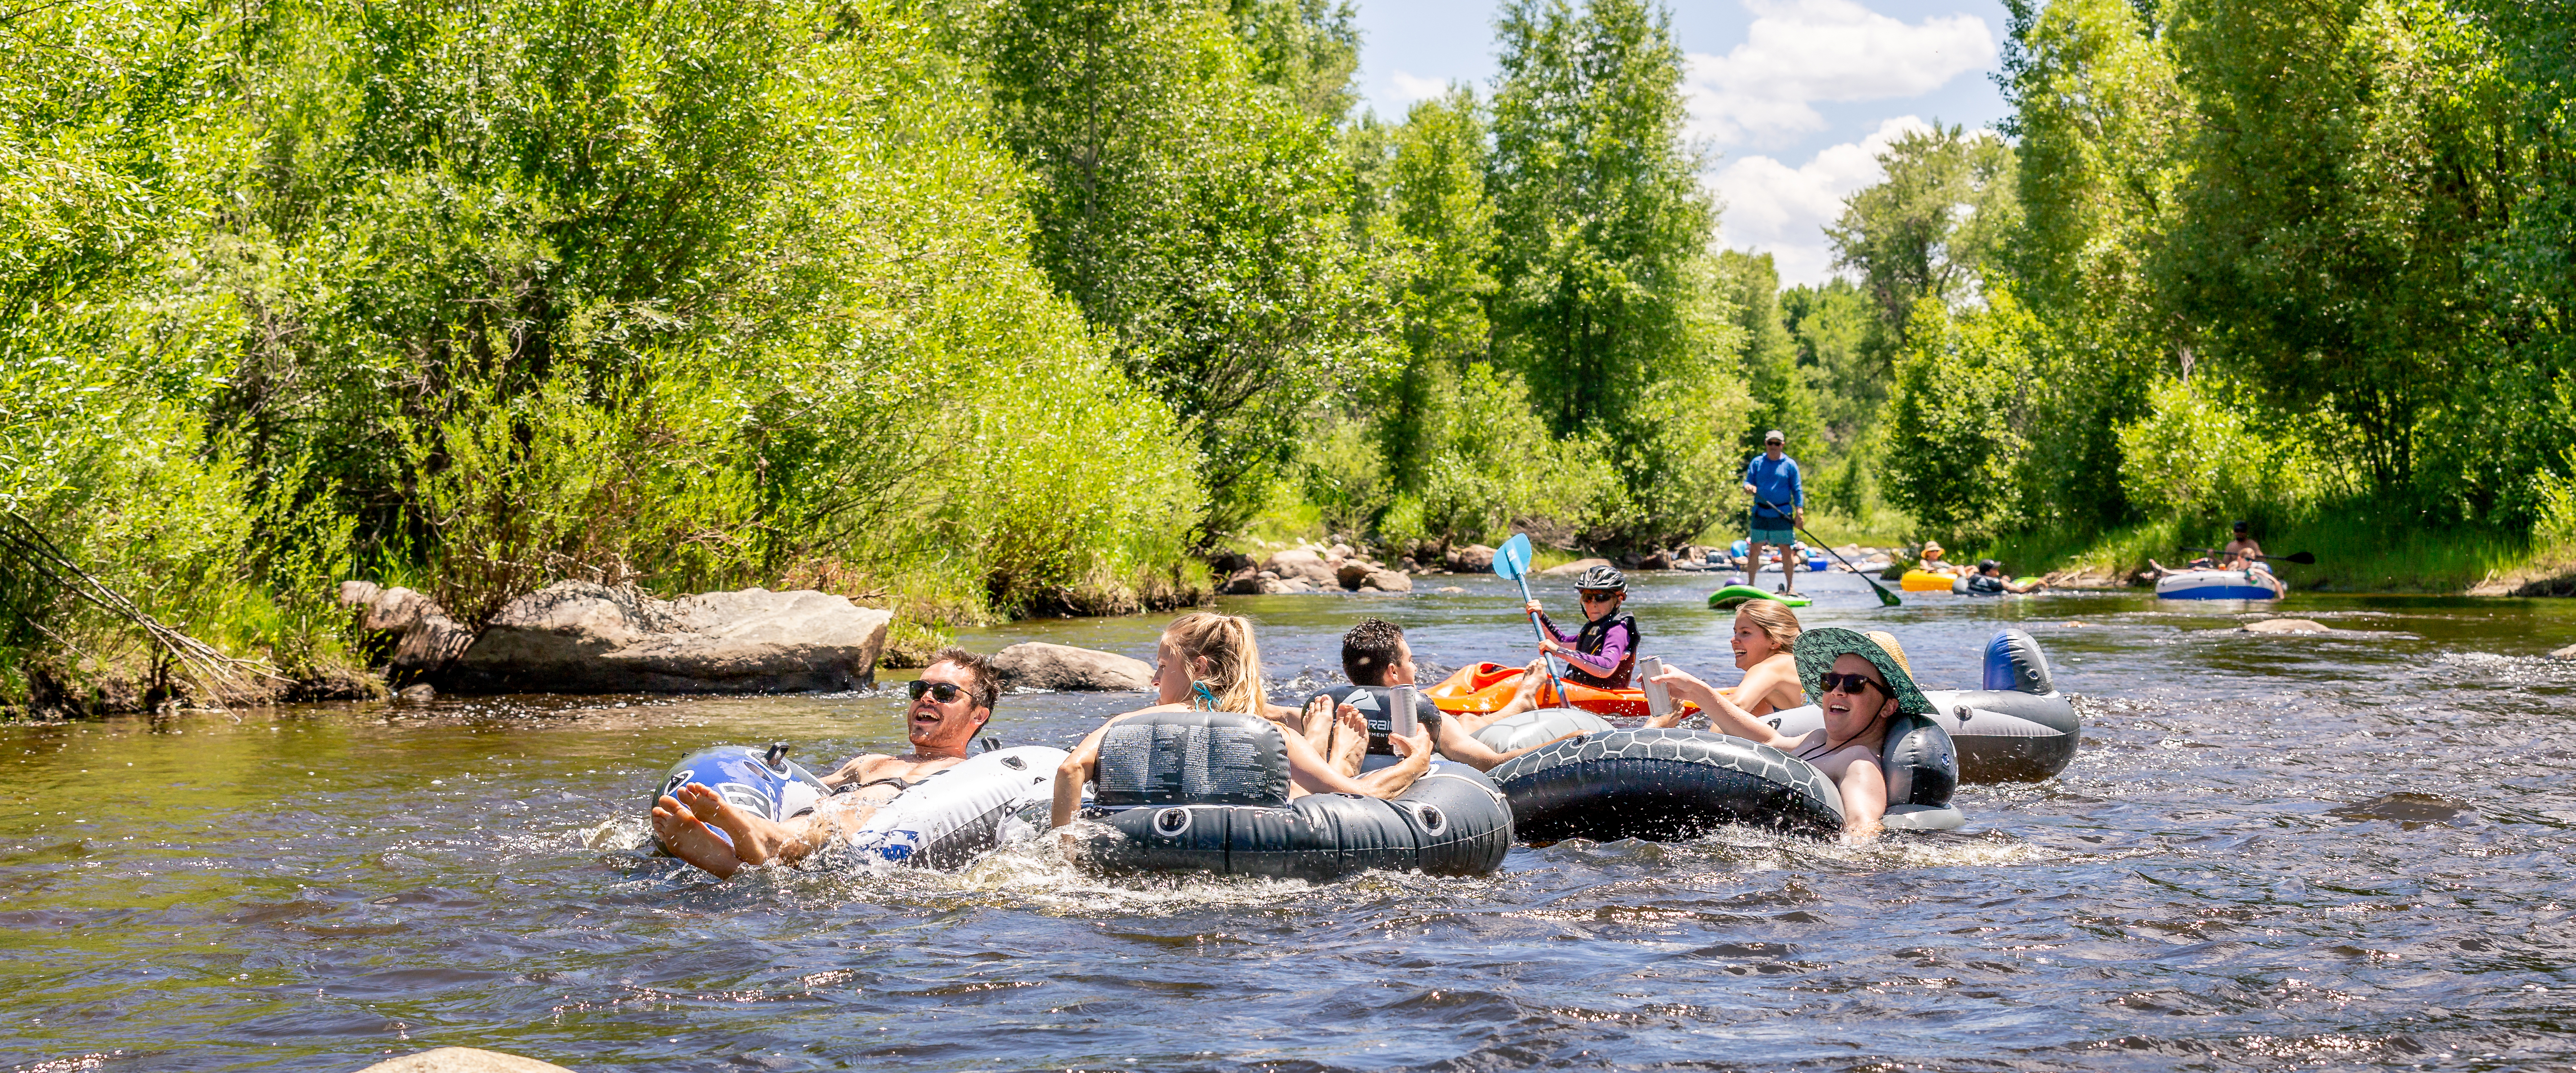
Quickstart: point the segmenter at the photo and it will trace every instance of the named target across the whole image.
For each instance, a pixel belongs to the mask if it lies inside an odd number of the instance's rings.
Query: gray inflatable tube
[[[1512,813],[1491,781],[1471,767],[1441,760],[1394,800],[1336,794],[1311,794],[1291,801],[1284,739],[1278,726],[1258,717],[1223,712],[1170,712],[1134,717],[1112,725],[1104,736],[1087,818],[1099,824],[1081,842],[1084,865],[1108,873],[1197,873],[1331,881],[1367,870],[1416,871],[1437,875],[1482,875],[1498,870],[1514,838]]]
[[[1986,646],[1981,690],[1925,690],[1935,710],[1933,720],[1947,733],[1957,748],[1960,779],[1973,783],[2041,781],[2055,776],[2070,763],[2081,740],[2081,720],[2072,703],[2055,689],[2047,659],[2031,636],[2018,629],[2000,630]],[[1812,705],[1778,712],[1764,719],[1785,734],[1800,734],[1822,726],[1821,711]]]
[[[928,776],[876,810],[850,838],[846,848],[861,862],[936,868],[956,867],[1007,841],[1038,830],[1023,814],[1036,810],[1041,825],[1056,771],[1068,754],[1059,749],[1032,746],[990,750]],[[671,768],[657,797],[691,781],[706,784],[731,803],[768,819],[785,821],[831,806],[832,791],[807,769],[784,759],[785,747],[720,746],[695,752]]]

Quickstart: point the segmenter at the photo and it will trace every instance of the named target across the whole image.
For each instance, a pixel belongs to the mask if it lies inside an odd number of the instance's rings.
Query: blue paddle
[[[1497,575],[1517,582],[1526,604],[1532,599],[1526,577],[1532,558],[1532,546],[1526,534],[1516,534],[1495,552],[1492,568]],[[1561,706],[1567,703],[1566,694],[1555,670],[1554,662],[1545,656],[1543,649],[1542,664],[1548,670],[1549,681]],[[1544,642],[1547,637],[1546,628],[1540,624],[1537,613],[1530,613],[1530,621],[1535,634]]]

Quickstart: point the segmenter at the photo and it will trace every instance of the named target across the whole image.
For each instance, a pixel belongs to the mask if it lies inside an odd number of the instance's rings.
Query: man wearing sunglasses
[[[999,687],[988,657],[954,647],[940,651],[918,680],[908,684],[907,733],[913,749],[906,755],[867,754],[852,758],[821,780],[836,792],[823,808],[776,822],[733,805],[704,784],[690,783],[657,800],[651,820],[663,845],[682,858],[722,877],[745,865],[798,861],[836,838],[858,829],[881,807],[921,781],[968,758],[975,738],[989,721]],[[720,828],[730,839],[719,838],[706,827]]]

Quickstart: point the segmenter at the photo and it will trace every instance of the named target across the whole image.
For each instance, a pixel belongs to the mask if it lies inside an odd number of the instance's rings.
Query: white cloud
[[[1394,99],[1401,103],[1408,104],[1438,96],[1447,90],[1448,83],[1437,79],[1418,77],[1401,70],[1395,70],[1390,75]]]
[[[1930,92],[1963,73],[1990,68],[1998,58],[1993,32],[1981,18],[1966,14],[1927,18],[1912,25],[1872,11],[1851,0],[1744,0],[1755,16],[1746,41],[1722,57],[1692,53],[1687,87],[1693,132],[1724,144],[1778,142],[1826,126],[1811,102],[1847,102],[1910,97]]]
[[[1708,181],[1725,202],[1720,240],[1730,247],[1773,254],[1783,286],[1820,283],[1832,274],[1832,252],[1822,229],[1840,216],[1844,197],[1885,177],[1876,157],[1897,138],[1909,132],[1929,130],[1929,125],[1914,115],[1884,120],[1876,131],[1861,140],[1828,147],[1796,169],[1769,157],[1753,156],[1734,160]]]

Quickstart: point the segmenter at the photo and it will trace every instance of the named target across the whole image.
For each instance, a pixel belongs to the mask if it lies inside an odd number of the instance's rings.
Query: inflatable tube
[[[1033,823],[1027,818],[1032,809],[1051,807],[1054,775],[1069,754],[1052,747],[1025,746],[988,751],[929,776],[877,810],[849,840],[849,846],[864,859],[933,868],[948,868],[963,864],[989,849],[1043,829],[1043,817]]]
[[[1439,684],[1422,691],[1443,713],[1484,713],[1500,710],[1512,701],[1526,668],[1483,662],[1463,667]],[[1603,715],[1643,717],[1651,712],[1643,689],[1601,689],[1566,681],[1564,705]],[[1555,691],[1543,683],[1538,690],[1541,707],[1560,706]],[[1684,702],[1683,710],[1695,712],[1697,707]]]
[[[986,752],[926,777],[875,811],[847,843],[860,859],[936,868],[957,866],[1021,833],[1024,811],[1051,803],[1053,774],[1067,756],[1063,750],[1044,747],[1019,747]],[[784,747],[719,746],[693,753],[672,768],[656,798],[692,781],[708,785],[729,802],[772,821],[786,821],[827,807],[833,792],[805,768],[784,759]]]
[[[1474,735],[1477,741],[1498,752],[1509,752],[1555,740],[1569,734],[1588,734],[1616,730],[1615,726],[1596,714],[1578,709],[1545,708],[1517,714],[1487,725]]]
[[[690,754],[671,767],[657,789],[647,800],[647,812],[663,797],[694,781],[709,787],[730,804],[768,820],[781,821],[813,812],[834,791],[804,767],[784,758],[789,748],[782,742],[765,748],[744,746],[713,746]],[[731,840],[722,830],[711,828],[719,839]]]
[[[1663,841],[1690,839],[1724,824],[1741,824],[1819,838],[1839,833],[1844,821],[1838,792],[1814,766],[1767,747],[1716,733],[1677,729],[1614,730],[1556,743],[1495,767],[1491,777],[1508,800],[1520,837],[1539,845],[1577,837],[1603,841],[1630,838]]]
[[[2285,585],[2267,571],[2187,570],[2166,575],[2156,582],[2156,595],[2162,599],[2238,600],[2275,600],[2285,596]]]
[[[2043,781],[2061,772],[2075,755],[2081,739],[2081,719],[2069,699],[2054,690],[2052,672],[2036,641],[2020,629],[1999,630],[1986,648],[1982,690],[1925,690],[1925,695],[1935,709],[1932,719],[1954,742],[1960,779],[1972,783]],[[1785,734],[1805,733],[1823,726],[1821,711],[1814,704],[1773,713],[1762,720]]]
[[[1909,569],[1902,574],[1900,581],[1903,591],[1912,592],[1950,592],[1956,579],[1953,575],[1935,573]]]
[[[1112,873],[1200,873],[1332,881],[1369,869],[1480,876],[1499,869],[1515,835],[1511,812],[1490,780],[1469,766],[1434,760],[1431,769],[1394,800],[1335,794],[1313,794],[1290,801],[1285,742],[1277,725],[1253,716],[1213,712],[1172,712],[1133,717],[1111,726],[1102,743],[1095,795],[1083,815],[1101,825],[1083,838],[1080,857],[1089,868]]]
[[[1708,598],[1708,606],[1714,609],[1732,609],[1751,599],[1771,599],[1792,607],[1808,606],[1813,602],[1807,597],[1772,593],[1750,585],[1732,584],[1712,592]]]

